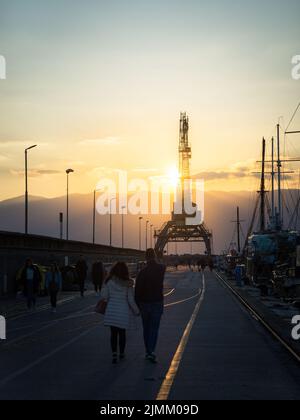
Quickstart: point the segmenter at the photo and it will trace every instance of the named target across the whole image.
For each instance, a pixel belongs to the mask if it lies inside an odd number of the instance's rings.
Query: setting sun
[[[178,169],[174,166],[167,169],[167,177],[168,181],[172,187],[176,187],[177,186],[179,182],[180,176]]]

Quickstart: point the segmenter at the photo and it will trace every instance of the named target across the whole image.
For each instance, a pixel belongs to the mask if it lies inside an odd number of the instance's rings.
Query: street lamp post
[[[32,149],[37,147],[37,145],[34,145],[30,147],[25,149],[25,233],[27,236],[28,232],[28,151]]]
[[[94,191],[93,208],[93,244],[95,244],[96,240],[96,193],[102,191],[102,189],[95,189]]]
[[[59,215],[60,231],[60,238],[62,241],[63,237],[63,216],[64,216],[62,212],[60,212]]]
[[[115,196],[114,198],[110,199],[110,247],[112,247],[112,202],[116,200],[117,200]]]
[[[124,248],[124,211],[126,208],[126,206],[122,206],[122,248]]]
[[[146,222],[146,251],[148,248],[148,226],[150,222],[148,219]]]
[[[152,224],[151,223],[150,230],[150,246],[152,249],[153,245],[153,229],[154,225]]]
[[[96,190],[94,190],[93,208],[93,244],[95,244],[95,237],[96,221]]]
[[[142,223],[143,217],[139,217],[139,249],[141,252],[142,248]]]
[[[72,169],[68,169],[66,170],[67,178],[67,212],[66,229],[66,239],[69,240],[69,175],[72,173],[74,173],[74,170]]]

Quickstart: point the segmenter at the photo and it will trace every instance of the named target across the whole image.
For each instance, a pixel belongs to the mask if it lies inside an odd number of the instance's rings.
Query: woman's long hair
[[[113,278],[115,277],[122,280],[126,282],[129,282],[130,280],[129,270],[127,264],[123,262],[117,262],[112,268],[109,275],[108,276],[106,282],[107,283]]]

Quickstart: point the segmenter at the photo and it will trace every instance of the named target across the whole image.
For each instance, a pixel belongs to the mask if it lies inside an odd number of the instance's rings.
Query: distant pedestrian
[[[208,265],[211,272],[213,272],[214,268],[214,264],[213,259],[210,259]]]
[[[136,300],[141,312],[143,322],[144,336],[144,340],[146,351],[146,359],[156,364],[156,358],[155,351],[157,343],[161,319],[164,309],[164,299],[163,290],[165,273],[166,269],[165,265],[159,264],[156,260],[156,255],[154,249],[148,249],[146,252],[146,258],[147,264],[145,268],[141,270],[137,277],[135,293]]]
[[[48,271],[47,270],[45,281],[45,285],[50,297],[50,301],[53,313],[57,312],[56,311],[57,305],[57,297],[59,292],[62,288],[62,275],[57,264],[53,263]]]
[[[207,262],[204,260],[202,260],[201,265],[202,272],[203,270],[204,272],[207,266]]]
[[[102,262],[99,260],[93,264],[92,271],[92,278],[95,289],[96,295],[98,296],[101,291],[104,280],[105,274],[104,266]]]
[[[104,321],[104,325],[111,328],[111,346],[113,357],[113,364],[118,363],[118,349],[120,361],[125,358],[126,340],[126,331],[134,326],[134,317],[140,314],[139,308],[137,306],[134,297],[134,282],[130,279],[128,267],[124,262],[119,262],[112,268],[101,293],[101,298],[108,303],[107,304]]]
[[[29,310],[35,309],[36,305],[36,300],[40,289],[41,279],[41,275],[39,270],[37,266],[33,264],[32,259],[27,259],[24,267],[21,273],[21,282],[23,289],[24,296],[27,298],[27,306]]]
[[[88,271],[88,267],[86,262],[83,257],[84,256],[80,256],[80,258],[76,265],[76,272],[80,290],[81,297],[84,297],[85,287],[85,283]]]

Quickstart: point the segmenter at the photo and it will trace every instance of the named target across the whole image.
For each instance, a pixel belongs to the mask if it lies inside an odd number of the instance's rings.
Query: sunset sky
[[[300,100],[300,81],[291,79],[292,57],[300,53],[300,0],[254,0],[250,1],[218,0],[207,1],[193,0],[86,0],[0,0],[0,52],[7,60],[7,80],[0,81],[0,200],[23,194],[23,149],[37,143],[38,148],[30,152],[30,194],[49,197],[65,194],[65,169],[71,167],[76,171],[72,176],[72,192],[91,192],[100,179],[118,169],[128,170],[133,178],[165,174],[177,165],[179,114],[185,110],[190,116],[190,137],[193,149],[192,172],[205,177],[207,190],[241,190],[257,188],[257,179],[248,175],[255,167],[254,163],[260,156],[261,138],[275,136],[275,126],[280,116],[284,128]],[[295,136],[287,142],[286,155],[300,156],[300,136]],[[300,129],[300,117],[292,127]]]

